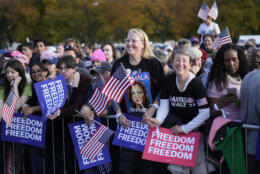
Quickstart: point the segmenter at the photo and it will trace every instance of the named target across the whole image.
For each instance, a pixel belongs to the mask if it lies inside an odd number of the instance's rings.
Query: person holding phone
[[[209,74],[207,95],[211,110],[211,117],[215,117],[221,115],[227,118],[237,121],[241,121],[240,110],[240,89],[242,80],[249,71],[249,68],[246,56],[242,50],[237,46],[233,44],[226,44],[221,47],[216,54],[211,70]]]
[[[1,111],[3,106],[3,105],[12,89],[17,98],[17,100],[15,108],[15,112],[18,112],[21,108],[28,100],[32,95],[32,92],[31,85],[27,83],[27,79],[26,79],[24,67],[20,61],[15,59],[10,59],[7,63],[5,67],[4,84],[4,85],[0,87],[0,105]],[[27,170],[26,163],[27,165],[25,158],[28,157],[24,154],[27,150],[23,151],[23,146],[22,144],[14,143],[15,165],[15,173],[19,174],[23,172],[23,161],[25,161],[25,167]],[[2,112],[0,112],[0,124],[1,122],[2,116]],[[11,149],[11,145],[7,147]]]

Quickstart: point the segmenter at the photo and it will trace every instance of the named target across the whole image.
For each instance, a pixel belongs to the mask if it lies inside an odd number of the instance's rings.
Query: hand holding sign
[[[58,116],[58,112],[57,110],[54,114],[50,114],[49,117],[49,119],[53,120]]]
[[[49,117],[52,113],[52,115],[59,109],[64,106],[68,94],[68,90],[66,81],[63,74],[62,76],[58,76],[53,80],[46,80],[39,82],[35,83],[34,86],[35,89],[37,94],[38,100],[40,102],[40,106],[42,113],[42,117],[43,121],[46,121]]]
[[[143,159],[160,162],[180,165],[192,167],[194,167],[196,162],[197,155],[200,137],[200,133],[194,133],[192,132],[188,134],[174,135],[170,134],[171,130],[169,129],[161,128],[160,126],[159,134],[156,130],[156,128],[150,128],[148,134],[142,158]]]
[[[177,125],[171,128],[171,131],[172,129],[171,134],[179,135],[177,134],[181,133],[185,133],[184,132],[181,127],[180,125]]]
[[[160,122],[155,118],[149,118],[148,117],[147,122],[150,126],[151,128],[152,126],[152,128],[160,125]]]
[[[93,120],[95,117],[95,113],[94,113],[89,105],[83,105],[81,109],[81,112],[79,112],[82,116],[84,119],[86,124],[92,124]]]
[[[121,114],[118,118],[121,125],[126,129],[130,126],[130,124],[128,120],[125,116]]]
[[[146,121],[153,116],[156,111],[156,108],[153,106],[152,106],[147,110],[146,110],[145,114],[144,112],[142,123],[148,122]]]

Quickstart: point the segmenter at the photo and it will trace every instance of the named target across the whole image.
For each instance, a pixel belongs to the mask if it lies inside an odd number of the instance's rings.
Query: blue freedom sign
[[[121,126],[120,123],[117,126],[117,128],[112,144],[115,145],[119,146],[124,147],[138,151],[143,152],[146,141],[149,128],[149,126],[147,123],[143,124],[141,123],[142,117],[136,117],[125,114],[122,114],[126,116],[130,123],[130,127],[129,127],[126,129]]]
[[[103,164],[105,164],[111,162],[111,160],[109,152],[107,145],[103,148],[100,154],[93,160],[91,160],[80,154],[80,150],[84,145],[90,138],[92,134],[94,134],[97,129],[100,125],[98,123],[94,123],[89,125],[85,124],[84,120],[79,122],[77,122],[69,124],[69,128],[77,158],[80,170],[82,170]],[[100,122],[100,118],[96,118],[94,119]]]
[[[45,142],[45,138],[46,122],[42,122],[42,120],[40,116],[29,115],[27,118],[22,118],[25,116],[22,114],[16,113],[13,115],[12,122],[12,127],[11,127],[3,121],[2,124],[2,135],[1,140],[4,141],[20,143],[38,147],[43,148],[44,148]]]
[[[66,81],[63,74],[62,76],[58,76],[53,80],[45,80],[34,84],[35,89],[37,94],[38,100],[39,101],[42,112],[42,120],[45,121],[47,120],[50,114],[52,114],[62,107],[64,106],[68,94],[68,90]]]

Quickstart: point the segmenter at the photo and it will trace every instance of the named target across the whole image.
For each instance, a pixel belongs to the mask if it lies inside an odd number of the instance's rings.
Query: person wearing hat
[[[183,38],[179,40],[178,43],[178,49],[185,49],[191,47],[191,43],[190,40],[186,39],[187,38]]]
[[[189,39],[191,43],[192,48],[193,47],[200,48],[200,42],[198,38],[196,37],[192,37]]]
[[[108,79],[109,79],[111,71],[112,71],[112,64],[108,62],[101,62],[101,65],[99,65],[95,67],[91,70],[91,74],[96,74],[94,75],[100,74],[101,74],[101,75],[106,83]]]
[[[195,75],[200,78],[205,88],[207,88],[207,79],[209,71],[208,69],[203,68],[202,63],[202,53],[199,49],[194,47],[192,47],[188,48],[188,49],[191,55],[190,58],[191,56],[191,65],[190,72],[191,72]]]
[[[168,60],[166,55],[165,52],[163,52],[160,48],[156,47],[153,51],[154,54],[158,59],[161,63],[163,67],[165,75],[167,76],[171,74],[173,71],[168,65],[167,62]]]
[[[29,58],[25,55],[18,51],[15,51],[10,54],[15,58],[13,59],[15,59],[21,62],[24,68],[25,72],[25,74],[28,84],[31,84],[31,78],[28,72],[27,73],[27,69],[29,64]]]
[[[57,72],[57,68],[56,65],[58,61],[58,58],[60,54],[49,50],[46,50],[41,56],[41,61],[47,68],[51,76],[52,75],[54,74],[55,76]]]
[[[173,52],[173,47],[169,46],[168,45],[165,49],[167,54],[166,55],[167,60],[170,58]]]
[[[25,72],[27,68],[29,63],[29,58],[25,55],[18,51],[15,51],[10,54],[14,57],[14,58],[18,60],[22,63],[25,70]]]
[[[93,67],[97,66],[101,64],[101,62],[105,62],[106,61],[106,57],[102,50],[100,49],[96,50],[95,50],[92,55],[91,58],[92,65]]]

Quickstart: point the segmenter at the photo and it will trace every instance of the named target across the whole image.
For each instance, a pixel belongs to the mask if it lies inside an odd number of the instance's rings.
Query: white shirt
[[[220,34],[220,29],[218,24],[214,22],[212,22],[209,26],[205,23],[200,24],[199,28],[198,29],[197,33],[201,35],[201,44],[203,41],[203,37],[205,34],[209,34],[215,36],[219,34]],[[215,33],[215,31],[216,30],[217,33]],[[215,30],[213,29],[215,28]]]

